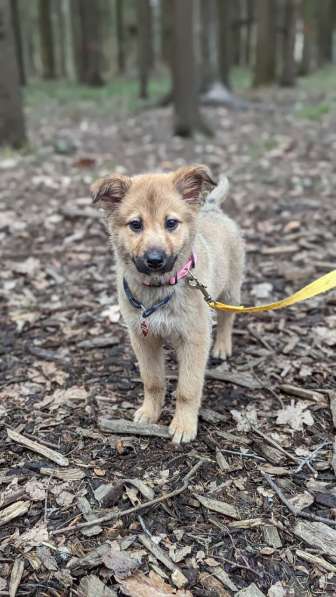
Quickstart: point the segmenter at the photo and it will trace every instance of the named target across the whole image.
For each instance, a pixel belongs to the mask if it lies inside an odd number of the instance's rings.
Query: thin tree
[[[280,84],[284,86],[294,86],[296,78],[295,45],[296,37],[297,12],[298,6],[297,0],[285,0],[284,5],[284,21],[283,34],[282,57],[282,71],[280,79]]]
[[[24,144],[26,139],[22,103],[20,91],[19,74],[15,47],[15,43],[11,11],[10,0],[0,0],[0,70],[1,74],[0,81],[0,144],[16,147],[20,147]]]
[[[254,86],[258,86],[270,84],[275,80],[276,72],[276,0],[256,0],[257,39],[256,48],[256,58],[254,82]]]
[[[246,6],[245,4],[246,12],[246,25],[245,48],[245,53],[244,51],[245,62],[246,66],[251,64],[252,48],[252,33],[254,22],[254,0],[246,0]]]
[[[203,120],[199,111],[194,49],[194,39],[193,30],[194,22],[193,18],[194,12],[194,0],[172,0],[173,18],[173,55],[172,70],[174,111],[175,117],[174,130],[175,134],[184,137],[190,137],[198,128],[209,134],[210,132]]]
[[[100,4],[100,0],[80,0],[79,5],[79,9],[81,29],[81,53],[82,65],[80,73],[81,75],[81,82],[91,86],[100,86],[104,84],[102,73],[102,56],[103,58]]]
[[[11,12],[15,41],[17,60],[19,72],[20,84],[25,86],[26,82],[26,76],[25,72],[23,55],[22,36],[20,15],[19,11],[18,0],[11,0]]]
[[[152,36],[151,9],[150,0],[137,0],[136,7],[137,5],[138,35],[138,58],[139,78],[140,90],[139,92],[140,98],[145,99],[148,97],[148,87],[149,75],[152,62],[152,53],[151,40]]]
[[[200,30],[201,52],[201,77],[200,88],[202,92],[207,92],[215,82],[217,77],[216,44],[216,5],[215,0],[201,0],[200,7],[201,31]]]
[[[123,0],[116,0],[115,9],[116,32],[117,46],[117,58],[118,70],[119,74],[124,74],[126,65],[125,50],[125,38],[124,15],[124,5]]]
[[[335,0],[321,0],[319,3],[317,12],[318,20],[318,61],[320,66],[324,65],[325,63],[332,62],[333,56],[333,32],[335,24],[334,21],[334,8]]]
[[[161,0],[160,5],[160,28],[161,50],[161,57],[163,62],[170,67],[172,62],[172,36],[173,24],[172,20],[173,16],[172,7],[172,0]]]
[[[308,75],[312,70],[316,37],[316,7],[315,0],[303,0],[303,43],[302,56],[300,68],[300,76]]]
[[[222,84],[229,89],[231,88],[230,75],[230,70],[233,63],[233,49],[232,26],[233,5],[231,0],[217,0],[217,10],[218,32],[218,55],[219,77]]]
[[[54,45],[52,22],[52,0],[39,0],[39,30],[41,49],[42,73],[43,78],[48,79],[52,79],[56,77]]]

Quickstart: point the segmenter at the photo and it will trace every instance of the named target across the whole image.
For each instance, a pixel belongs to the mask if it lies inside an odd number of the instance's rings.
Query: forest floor
[[[198,439],[189,445],[174,447],[167,438],[107,433],[102,430],[102,417],[130,420],[144,393],[126,331],[120,318],[115,293],[113,258],[99,213],[91,206],[88,189],[93,178],[117,169],[131,174],[156,168],[170,169],[192,161],[208,163],[215,175],[225,171],[232,185],[225,209],[240,223],[246,239],[247,263],[243,305],[280,299],[336,266],[336,160],[336,92],[308,82],[294,90],[271,90],[245,94],[253,103],[247,111],[229,111],[222,107],[204,111],[216,134],[212,139],[183,140],[171,137],[171,108],[144,111],[100,110],[86,98],[64,103],[55,97],[27,104],[30,144],[25,152],[3,152],[0,157],[1,329],[0,578],[0,595],[119,595],[146,597],[168,595],[215,597],[233,595],[281,597],[336,594],[336,456],[333,452],[336,422],[335,348],[336,338],[335,292],[324,295],[286,310],[236,318],[233,356],[227,363],[209,362]],[[169,353],[169,394],[161,423],[167,426],[172,414],[176,367],[174,356]],[[117,514],[180,488],[178,495],[124,516]],[[76,525],[113,512],[115,518],[80,529]]]

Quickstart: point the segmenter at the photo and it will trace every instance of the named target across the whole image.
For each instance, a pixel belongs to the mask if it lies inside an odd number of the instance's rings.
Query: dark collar
[[[142,310],[142,318],[146,318],[150,316],[160,308],[170,302],[175,292],[174,291],[163,299],[147,308],[135,297],[132,293],[125,277],[123,279],[123,285],[124,291],[129,302],[133,307],[137,309]]]

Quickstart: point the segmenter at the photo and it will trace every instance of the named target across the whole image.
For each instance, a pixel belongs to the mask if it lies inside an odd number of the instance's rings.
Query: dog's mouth
[[[132,260],[138,272],[147,275],[163,275],[171,272],[174,266],[177,259],[177,255],[171,255],[167,256],[162,256],[161,259],[157,258],[152,260],[145,256],[141,256],[133,257]]]

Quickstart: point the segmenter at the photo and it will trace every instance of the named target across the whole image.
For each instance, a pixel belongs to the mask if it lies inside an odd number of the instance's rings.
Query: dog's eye
[[[135,232],[140,232],[143,228],[143,224],[141,220],[133,220],[129,222],[128,221],[128,225],[131,230]]]
[[[172,231],[176,229],[179,223],[179,221],[175,219],[171,218],[168,218],[165,223],[165,226],[167,230]]]

